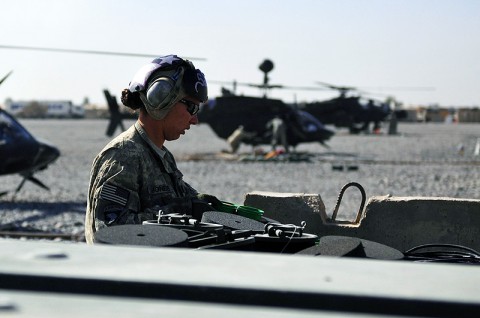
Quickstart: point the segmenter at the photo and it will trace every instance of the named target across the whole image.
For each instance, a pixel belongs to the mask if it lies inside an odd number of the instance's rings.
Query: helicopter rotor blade
[[[329,90],[326,88],[319,87],[313,86],[310,87],[306,86],[288,86],[276,84],[258,84],[241,82],[233,81],[225,81],[209,80],[208,82],[209,84],[230,85],[235,85],[249,87],[254,87],[262,89],[276,89],[299,90],[322,91]]]
[[[11,71],[4,76],[0,81],[0,85],[10,76],[13,71],[12,69]]]
[[[52,52],[71,53],[89,54],[104,55],[126,56],[129,57],[151,57],[156,58],[161,54],[150,54],[132,53],[120,52],[106,51],[88,50],[68,49],[56,48],[34,47],[24,46],[20,46],[0,45],[0,49],[8,49],[25,50],[48,51]],[[205,58],[191,57],[182,57],[189,60],[194,60],[205,61]]]
[[[327,87],[334,90],[344,91],[357,90],[357,88],[348,86],[339,86],[323,82],[321,82],[317,81],[316,83],[323,86]]]
[[[316,87],[302,86],[286,86],[282,85],[282,87],[283,89],[294,90],[314,91],[324,91],[328,90],[328,89],[320,87]]]
[[[341,91],[341,92],[356,91],[363,94],[373,94],[368,91],[376,90],[374,91],[432,91],[436,89],[433,87],[363,87],[359,88],[351,86],[339,86],[323,82],[316,81],[316,83],[323,86],[327,87],[331,89]]]
[[[282,85],[264,84],[247,84],[247,86],[252,87],[254,87],[262,89],[267,89],[280,88],[284,88],[284,86]]]
[[[382,91],[427,91],[433,91],[436,89],[433,87],[363,87],[363,89],[373,90]]]

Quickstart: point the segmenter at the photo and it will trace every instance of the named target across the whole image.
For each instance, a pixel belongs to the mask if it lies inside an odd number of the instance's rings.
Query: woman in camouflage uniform
[[[160,209],[166,213],[179,213],[192,214],[192,202],[199,198],[217,200],[209,195],[201,195],[182,179],[182,173],[178,170],[173,156],[165,146],[164,142],[178,139],[190,126],[198,123],[197,113],[201,103],[207,102],[207,85],[204,75],[190,61],[182,59],[175,55],[170,55],[157,58],[140,68],[127,88],[122,91],[122,104],[138,112],[138,119],[134,125],[111,141],[95,158],[91,170],[85,225],[85,235],[88,243],[93,243],[95,232],[103,227],[121,224],[140,224],[145,220],[156,219]]]

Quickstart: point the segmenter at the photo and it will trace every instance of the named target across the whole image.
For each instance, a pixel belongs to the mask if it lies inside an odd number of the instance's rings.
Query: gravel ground
[[[300,145],[296,151],[311,153],[310,162],[244,162],[219,159],[214,155],[229,147],[226,142],[216,137],[207,125],[194,126],[181,140],[166,144],[177,158],[179,168],[184,174],[187,181],[200,192],[213,194],[222,200],[239,204],[243,203],[245,194],[254,191],[265,191],[321,194],[328,213],[333,211],[338,194],[343,185],[352,181],[358,182],[364,187],[367,197],[390,194],[396,196],[437,196],[480,199],[480,156],[474,156],[475,146],[480,137],[480,124],[414,124],[400,123],[397,136],[379,135],[349,135],[340,129],[329,143],[329,149],[313,143]],[[25,119],[20,121],[36,138],[48,140],[60,149],[61,157],[46,170],[39,172],[36,176],[52,189],[48,192],[28,182],[16,196],[9,194],[0,198],[0,230],[25,230],[30,229],[71,234],[82,234],[83,230],[90,166],[94,157],[110,139],[104,135],[107,123],[103,120],[39,120]],[[358,189],[352,188],[345,192],[338,218],[352,218],[357,212],[361,199]],[[19,175],[1,176],[0,191],[13,190],[22,181]],[[251,152],[251,146],[241,146],[240,153]],[[336,166],[359,168],[355,170],[336,170]],[[204,160],[189,160],[193,155]],[[458,152],[462,144],[465,153]],[[125,126],[130,125],[134,121],[126,121]]]

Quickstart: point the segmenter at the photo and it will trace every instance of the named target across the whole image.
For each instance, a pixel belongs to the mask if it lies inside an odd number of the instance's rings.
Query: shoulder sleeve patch
[[[100,192],[99,198],[107,200],[118,204],[122,206],[122,207],[126,206],[129,196],[129,191],[123,188],[107,183],[102,186],[102,188]]]

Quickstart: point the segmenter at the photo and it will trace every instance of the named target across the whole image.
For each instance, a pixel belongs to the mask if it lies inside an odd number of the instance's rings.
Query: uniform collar
[[[148,136],[146,132],[142,126],[139,122],[140,121],[136,121],[135,124],[135,128],[145,142],[150,145],[155,152],[163,159],[165,158],[166,150],[167,149],[163,146],[160,148],[154,144]]]

